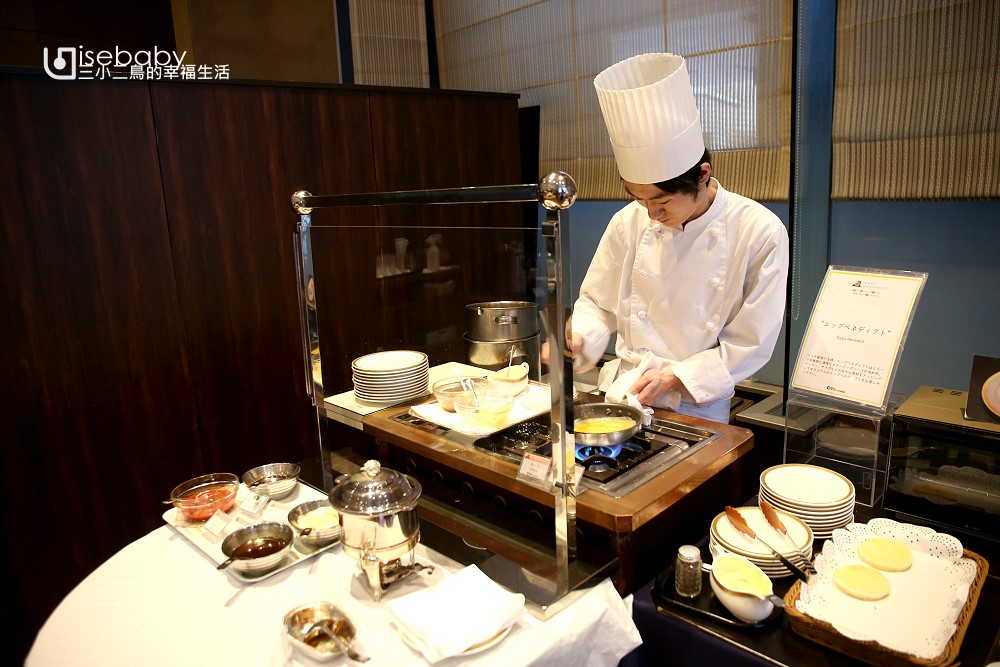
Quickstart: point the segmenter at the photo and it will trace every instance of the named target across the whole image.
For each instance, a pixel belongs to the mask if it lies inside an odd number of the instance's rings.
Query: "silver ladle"
[[[217,566],[217,570],[223,570],[233,563],[234,561],[239,560],[247,560],[247,557],[242,557],[232,556],[227,559]]]

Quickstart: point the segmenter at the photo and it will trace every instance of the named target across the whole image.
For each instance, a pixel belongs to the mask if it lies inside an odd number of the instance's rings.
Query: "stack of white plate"
[[[393,350],[370,354],[355,359],[352,363],[354,392],[357,399],[372,403],[393,404],[402,402],[429,394],[429,369],[427,355],[421,352],[408,350]]]
[[[829,539],[834,530],[853,522],[856,492],[851,480],[836,472],[824,467],[805,464],[782,464],[767,469],[760,474],[760,498],[767,500],[774,506],[803,520],[810,526],[816,539]]]
[[[739,507],[738,511],[756,535],[787,558],[793,563],[799,562],[796,552],[800,552],[811,561],[813,545],[813,533],[807,524],[799,518],[780,510],[777,512],[788,534],[787,539],[768,523],[759,507]],[[758,541],[739,532],[723,512],[714,518],[711,525],[709,547],[712,552],[716,554],[720,550],[744,556],[755,564],[771,578],[791,576],[791,571],[766,547]]]

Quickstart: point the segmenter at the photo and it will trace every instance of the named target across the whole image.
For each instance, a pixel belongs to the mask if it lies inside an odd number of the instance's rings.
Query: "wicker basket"
[[[785,596],[785,610],[793,630],[802,637],[877,667],[941,667],[955,662],[988,572],[988,563],[984,558],[966,549],[962,556],[975,561],[978,567],[976,576],[970,586],[967,599],[956,621],[956,630],[947,643],[942,653],[933,659],[922,659],[912,655],[889,649],[873,641],[857,641],[840,634],[831,624],[813,618],[799,611],[795,605],[800,593],[802,582],[796,581]]]

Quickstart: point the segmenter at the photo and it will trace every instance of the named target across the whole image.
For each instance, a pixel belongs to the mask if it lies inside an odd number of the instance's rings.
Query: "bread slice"
[[[913,561],[912,553],[908,547],[898,540],[888,537],[875,537],[867,540],[858,547],[858,554],[862,561],[879,570],[891,572],[901,572],[910,568]]]
[[[865,565],[852,564],[839,567],[834,572],[833,581],[838,588],[847,594],[858,599],[869,601],[874,601],[887,597],[890,592],[890,585],[888,580],[881,572]]]

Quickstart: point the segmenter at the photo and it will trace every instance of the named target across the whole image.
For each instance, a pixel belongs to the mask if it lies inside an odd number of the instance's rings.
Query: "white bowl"
[[[760,593],[768,595],[774,594],[770,580],[764,572],[747,558],[731,553],[721,553],[714,557],[710,579],[711,587],[717,598],[737,619],[752,624],[761,622],[772,614],[774,606],[770,600],[760,598],[752,594],[732,590],[721,583],[718,578],[726,579],[729,573],[745,574],[758,584]]]
[[[522,392],[527,386],[529,382],[528,372],[529,367],[526,361],[519,365],[513,365],[496,371],[490,374],[487,379],[489,389],[491,393],[506,396],[516,396]]]

